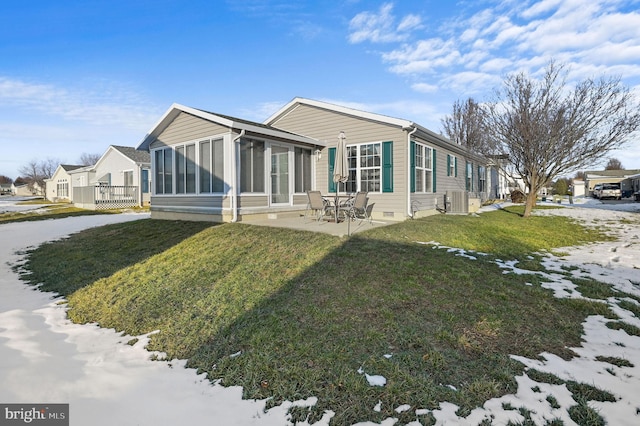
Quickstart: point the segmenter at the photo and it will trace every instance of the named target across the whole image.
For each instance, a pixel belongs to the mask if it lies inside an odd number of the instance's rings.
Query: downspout
[[[231,200],[233,216],[232,217],[232,221],[233,223],[237,222],[238,218],[238,198],[239,194],[238,187],[237,149],[237,145],[240,142],[241,138],[245,136],[247,130],[242,129],[239,135],[233,138],[232,141],[232,195]]]
[[[406,158],[407,162],[406,166],[407,172],[407,182],[406,186],[407,190],[407,216],[413,219],[413,213],[411,205],[411,157],[410,159],[411,151],[411,136],[419,129],[416,125],[411,131],[407,133],[407,152],[408,154]],[[405,128],[406,131],[410,128]]]

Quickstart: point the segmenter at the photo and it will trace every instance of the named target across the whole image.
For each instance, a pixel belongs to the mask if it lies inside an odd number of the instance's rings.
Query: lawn
[[[95,322],[136,336],[158,330],[152,337],[148,349],[166,352],[167,359],[178,358],[225,385],[243,385],[245,398],[271,398],[271,404],[314,396],[319,398],[315,407],[293,409],[294,419],[317,421],[325,410],[334,410],[333,425],[347,425],[368,420],[378,422],[391,415],[406,423],[416,420],[412,410],[399,414],[393,409],[402,404],[432,409],[445,400],[459,405],[462,416],[491,398],[516,391],[514,376],[522,373],[523,366],[509,357],[510,353],[533,358],[545,351],[567,358],[573,355],[567,347],[579,345],[584,317],[597,313],[615,319],[605,304],[582,299],[558,299],[540,286],[536,275],[504,274],[492,259],[521,259],[523,268],[542,269],[534,253],[609,238],[595,230],[586,229],[562,217],[520,217],[517,208],[471,216],[440,215],[378,228],[347,238],[294,230],[260,227],[238,223],[217,225],[189,222],[144,220],[87,230],[60,241],[45,244],[29,253],[24,279],[67,296],[73,322]],[[424,243],[432,242],[487,253],[474,261]],[[386,386],[369,386],[365,374],[385,376]],[[424,425],[433,422],[429,416],[420,416]],[[588,385],[585,394],[598,394]],[[372,410],[381,401],[381,411]]]
[[[71,204],[67,203],[52,203],[40,198],[17,203],[20,205],[41,205],[41,207],[33,210],[18,212],[8,212],[0,213],[0,224],[14,222],[19,222],[43,220],[57,218],[103,214],[114,214],[121,213],[123,209],[102,210],[98,211],[83,209],[75,207]],[[129,210],[143,210],[138,208]]]

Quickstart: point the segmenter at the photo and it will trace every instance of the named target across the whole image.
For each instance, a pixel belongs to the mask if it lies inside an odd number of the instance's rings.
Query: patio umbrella
[[[342,130],[339,135],[334,162],[333,175],[333,180],[336,184],[335,209],[335,218],[337,223],[338,219],[337,215],[338,211],[338,202],[339,184],[348,181],[349,173],[347,161],[346,146],[345,142],[346,138],[345,134]]]

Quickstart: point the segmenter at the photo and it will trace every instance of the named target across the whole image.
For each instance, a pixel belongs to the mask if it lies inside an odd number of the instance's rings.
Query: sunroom
[[[152,160],[152,188],[151,207],[152,217],[220,221],[236,221],[245,216],[266,216],[294,214],[305,208],[307,201],[306,191],[315,188],[315,159],[325,144],[316,140],[261,124],[174,104],[139,145],[138,149],[150,151]]]

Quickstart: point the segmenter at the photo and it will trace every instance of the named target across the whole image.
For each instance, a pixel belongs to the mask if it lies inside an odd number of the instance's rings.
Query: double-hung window
[[[432,192],[433,188],[432,181],[433,170],[432,155],[432,148],[422,144],[416,143],[415,146],[415,192]]]
[[[447,156],[447,176],[456,177],[457,177],[457,157],[449,154]]]
[[[486,185],[486,168],[483,166],[478,166],[478,192],[484,192],[487,190]]]
[[[382,161],[381,148],[381,143],[368,143],[366,144],[347,146],[347,160],[349,168],[349,177],[345,185],[346,192],[366,191],[367,192],[381,192]]]
[[[466,190],[469,191],[474,191],[473,168],[473,164],[467,161],[466,166],[465,176],[466,178]]]

